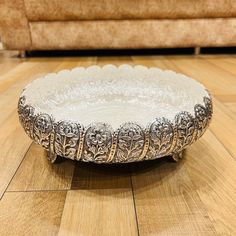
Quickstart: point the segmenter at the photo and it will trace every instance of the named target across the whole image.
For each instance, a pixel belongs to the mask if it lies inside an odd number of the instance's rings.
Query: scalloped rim
[[[114,73],[118,71],[125,73],[121,76],[128,75],[131,71],[137,73],[145,72],[146,73],[160,73],[160,75],[165,76],[179,77],[183,79],[187,80],[196,85],[200,88],[205,95],[201,97],[201,101],[194,103],[196,104],[200,104],[204,106],[203,98],[206,97],[211,98],[206,88],[200,83],[180,73],[175,72],[170,70],[162,70],[158,68],[154,67],[149,68],[141,65],[132,66],[125,64],[118,66],[113,65],[109,64],[101,67],[100,66],[94,65],[87,67],[77,67],[70,70],[62,70],[56,73],[49,73],[42,77],[36,79],[30,83],[24,88],[22,93],[20,97],[25,96],[26,100],[26,104],[30,105],[30,106],[34,107],[36,113],[46,113],[53,117],[56,122],[62,121],[64,120],[82,123],[78,120],[72,119],[65,118],[67,119],[58,118],[56,115],[49,112],[43,111],[33,104],[29,98],[28,93],[33,85],[37,83],[37,81],[41,81],[44,79],[52,79],[65,77],[66,78],[72,76],[73,78],[77,77],[76,80],[80,81],[84,81],[88,82],[87,77],[92,79],[91,77],[98,72],[98,73],[103,74],[109,72]],[[132,119],[132,120],[121,122],[118,126],[114,127],[111,123],[102,121],[102,120],[91,121],[87,124],[83,124],[87,127],[89,123],[100,122],[109,124],[114,130],[118,127],[122,125],[122,123],[131,122],[136,123],[142,126],[146,126],[146,124],[138,122],[137,120]],[[166,117],[173,123],[174,119],[178,112],[172,114],[173,118]],[[147,124],[159,117],[155,116],[146,121]],[[189,112],[194,117],[194,105]],[[32,95],[32,90],[31,93]],[[160,116],[163,117],[165,116]]]

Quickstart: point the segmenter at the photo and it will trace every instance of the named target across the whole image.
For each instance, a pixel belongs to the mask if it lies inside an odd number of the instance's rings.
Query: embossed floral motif
[[[51,119],[48,114],[42,114],[40,115],[36,118],[34,126],[36,126],[34,127],[44,133],[48,133],[52,130],[52,126]]]
[[[18,108],[19,120],[22,126],[27,134],[28,135],[32,138],[32,129],[34,117],[34,109],[33,107],[29,105],[25,105],[25,96],[21,97],[18,103]]]
[[[204,97],[204,102],[206,109],[209,122],[210,121],[212,117],[213,109],[213,105],[211,99],[207,97]]]
[[[205,107],[199,104],[197,104],[194,109],[195,111],[195,120],[197,121],[195,121],[197,129],[196,135],[195,139],[196,139],[200,138],[205,131],[208,125],[208,118],[207,111]]]
[[[78,134],[79,133],[79,129],[77,124],[73,122],[60,122],[57,129],[60,134],[67,137],[72,137]]]
[[[18,113],[21,114],[23,113],[23,111],[26,99],[25,100],[25,96],[24,96],[20,97],[20,98],[18,102]]]
[[[119,133],[118,134],[118,147],[116,155],[116,161],[119,162],[125,162],[134,161],[138,159],[142,153],[145,139],[144,136],[144,132],[141,127],[137,124],[133,123],[125,123],[120,129]]]
[[[195,115],[198,119],[199,120],[204,121],[207,116],[207,114],[206,109],[201,105],[199,104],[195,106]]]
[[[26,105],[23,110],[22,117],[23,115],[24,119],[31,119],[32,116],[33,118],[34,108],[28,105]]]
[[[37,142],[35,143],[41,144],[44,148],[48,150],[49,149],[50,135],[50,134],[53,129],[53,124],[51,119],[49,115],[45,114],[41,114],[37,116],[36,116],[34,124],[33,133],[33,139]]]
[[[85,145],[83,155],[83,160],[86,161],[93,161],[98,163],[105,162],[108,158],[110,152],[112,141],[112,135],[113,131],[112,131],[111,127],[103,123],[97,123],[95,124],[90,126],[87,130],[85,136]]]
[[[55,150],[58,155],[66,157],[71,159],[75,159],[78,147],[78,144],[80,137],[79,131],[80,125],[79,125],[74,122],[67,121],[63,121],[57,124],[55,131],[56,129],[55,136]]]
[[[165,118],[160,118],[158,119],[157,119],[151,124],[150,129],[150,142],[149,149],[146,156],[147,159],[151,159],[163,156],[164,155],[168,155],[168,153],[170,153],[174,138],[174,130],[173,126],[169,120]]]
[[[103,128],[101,129],[95,128],[92,133],[89,134],[89,139],[87,140],[91,140],[90,141],[93,145],[97,145],[101,146],[106,142],[108,135],[108,131],[103,129]]]
[[[187,112],[180,112],[175,118],[175,123],[177,131],[177,143],[175,148],[175,152],[176,152],[183,150],[189,143],[190,145],[194,137],[195,125],[194,119],[193,118],[191,114]]]

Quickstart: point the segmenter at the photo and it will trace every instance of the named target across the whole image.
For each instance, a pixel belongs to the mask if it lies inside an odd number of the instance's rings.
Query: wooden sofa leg
[[[194,49],[194,53],[195,55],[199,55],[201,52],[201,48],[199,47],[195,47]]]
[[[25,58],[26,56],[26,51],[24,50],[19,50],[19,54],[18,54],[20,58]]]

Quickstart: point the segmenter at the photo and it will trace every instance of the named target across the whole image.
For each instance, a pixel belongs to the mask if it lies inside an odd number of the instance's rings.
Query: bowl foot
[[[172,161],[173,159],[176,163],[177,162],[181,159],[183,158],[183,151],[182,151],[178,153],[174,153],[172,156]]]
[[[57,158],[57,154],[53,153],[49,151],[47,153],[47,157],[50,162],[53,163],[55,162]]]

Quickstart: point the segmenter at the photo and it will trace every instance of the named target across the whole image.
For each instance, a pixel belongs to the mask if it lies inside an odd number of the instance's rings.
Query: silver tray
[[[51,162],[55,161],[58,155],[69,159],[87,162],[104,163],[124,163],[155,159],[166,156],[171,156],[177,161],[182,155],[183,150],[202,136],[209,124],[212,116],[212,99],[204,86],[187,76],[170,71],[163,71],[157,68],[149,68],[142,66],[136,66],[122,65],[118,67],[110,64],[103,67],[93,66],[86,68],[79,67],[71,70],[64,70],[60,72],[46,75],[31,82],[23,91],[19,99],[18,108],[19,120],[27,135],[34,141],[48,151],[48,157]]]

